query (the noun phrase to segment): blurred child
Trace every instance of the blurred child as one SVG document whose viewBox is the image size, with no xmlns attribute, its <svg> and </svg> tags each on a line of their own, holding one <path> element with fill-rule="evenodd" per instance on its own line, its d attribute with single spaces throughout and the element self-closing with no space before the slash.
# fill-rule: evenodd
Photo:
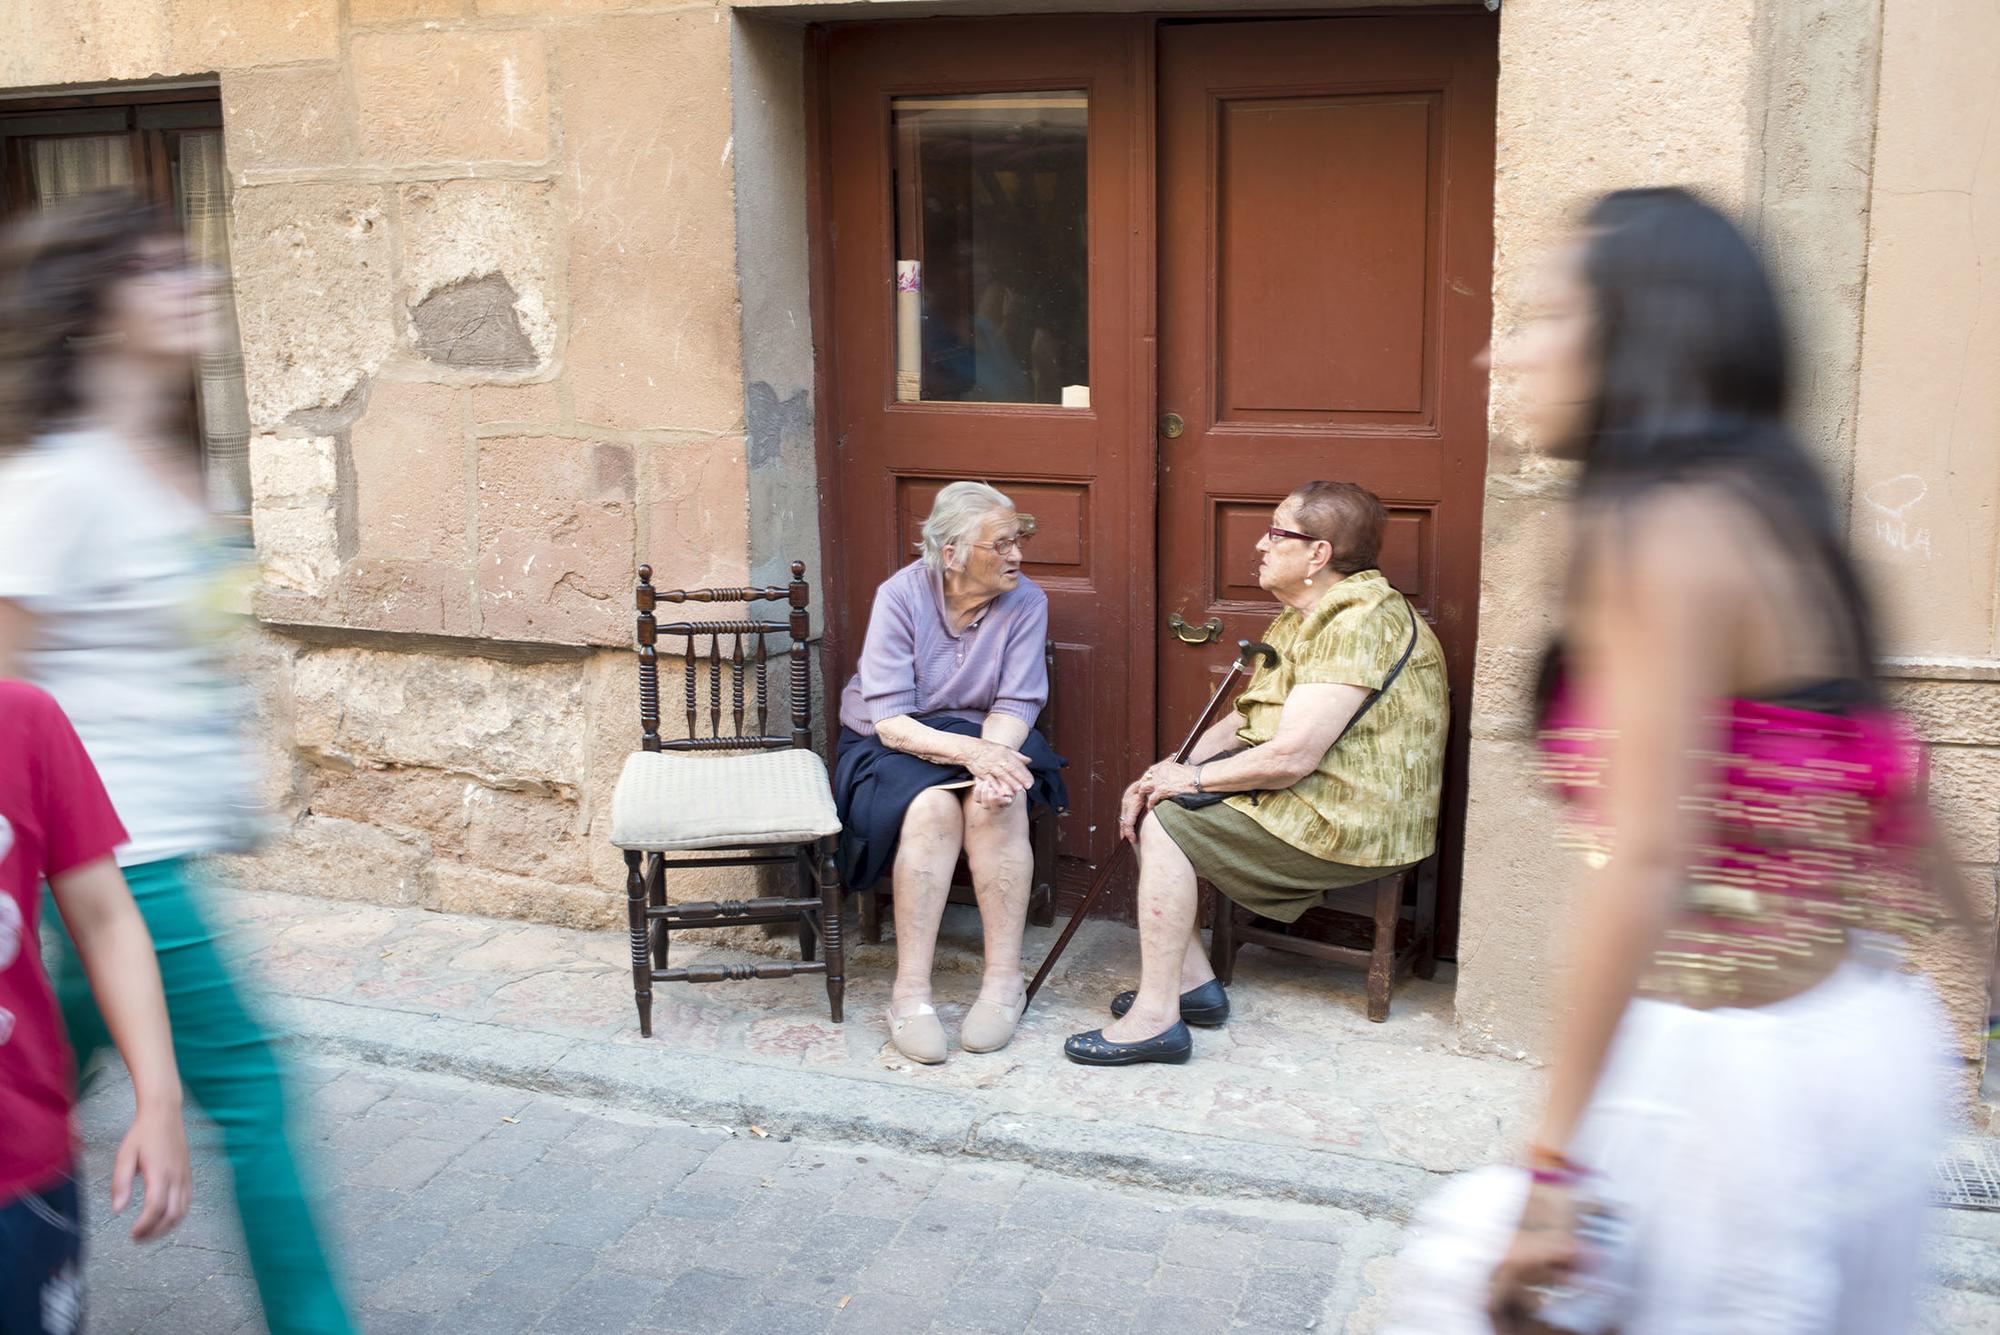
<svg viewBox="0 0 2000 1335">
<path fill-rule="evenodd" d="M 0 1331 L 8 1335 L 69 1335 L 81 1322 L 81 1213 L 70 1126 L 73 1075 L 52 992 L 41 965 L 37 930 L 42 882 L 47 881 L 134 1085 L 137 1111 L 116 1158 L 111 1190 L 113 1212 L 127 1208 L 135 1175 L 146 1183 L 145 1201 L 131 1232 L 135 1239 L 157 1238 L 182 1220 L 191 1198 L 190 1162 L 181 1116 L 181 1091 L 153 945 L 111 854 L 126 835 L 76 734 L 50 696 L 21 682 L 0 681 L 0 1128 Z"/>
</svg>

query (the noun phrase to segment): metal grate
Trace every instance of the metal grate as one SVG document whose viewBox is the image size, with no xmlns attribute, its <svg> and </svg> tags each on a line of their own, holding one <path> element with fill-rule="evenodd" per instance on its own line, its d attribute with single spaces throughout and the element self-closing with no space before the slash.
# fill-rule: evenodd
<svg viewBox="0 0 2000 1335">
<path fill-rule="evenodd" d="M 1954 1141 L 1935 1163 L 1933 1197 L 1937 1204 L 1953 1208 L 2000 1211 L 2000 1142 L 1982 1138 L 1967 1138 Z"/>
</svg>

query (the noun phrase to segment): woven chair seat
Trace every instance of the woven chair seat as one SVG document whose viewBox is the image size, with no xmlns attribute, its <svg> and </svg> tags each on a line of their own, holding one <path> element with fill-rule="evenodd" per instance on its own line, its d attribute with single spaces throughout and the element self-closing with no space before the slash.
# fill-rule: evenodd
<svg viewBox="0 0 2000 1335">
<path fill-rule="evenodd" d="M 611 842 L 620 849 L 660 852 L 811 842 L 841 829 L 825 763 L 813 751 L 789 748 L 755 753 L 705 756 L 643 751 L 628 756 L 613 794 Z"/>
</svg>

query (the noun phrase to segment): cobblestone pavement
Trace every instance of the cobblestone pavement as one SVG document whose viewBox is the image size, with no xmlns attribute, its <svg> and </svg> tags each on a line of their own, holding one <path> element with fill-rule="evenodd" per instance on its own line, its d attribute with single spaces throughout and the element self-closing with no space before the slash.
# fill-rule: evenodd
<svg viewBox="0 0 2000 1335">
<path fill-rule="evenodd" d="M 644 1332 L 1061 1332 L 1065 1335 L 1242 1331 L 1370 1330 L 1395 1228 L 1325 1207 L 1204 1200 L 1069 1178 L 1005 1163 L 757 1137 L 748 1127 L 693 1126 L 441 1077 L 315 1060 L 295 1068 L 318 1161 L 364 1327 L 369 1333 Z M 129 1088 L 115 1069 L 96 1084 L 85 1105 L 90 1327 L 95 1334 L 199 1335 L 263 1329 L 227 1196 L 227 1171 L 210 1143 L 197 1149 L 197 1208 L 169 1243 L 139 1248 L 103 1207 L 110 1153 L 129 1113 Z"/>
</svg>

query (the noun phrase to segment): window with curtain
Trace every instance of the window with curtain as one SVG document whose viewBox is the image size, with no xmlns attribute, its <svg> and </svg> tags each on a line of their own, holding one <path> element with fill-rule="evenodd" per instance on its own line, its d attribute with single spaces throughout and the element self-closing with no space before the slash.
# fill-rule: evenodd
<svg viewBox="0 0 2000 1335">
<path fill-rule="evenodd" d="M 235 321 L 228 230 L 230 183 L 224 156 L 219 104 L 212 93 L 186 99 L 124 104 L 109 101 L 57 108 L 0 103 L 0 214 L 44 207 L 92 190 L 122 186 L 172 209 L 183 228 L 192 258 L 223 276 L 222 313 L 226 327 L 221 349 L 197 364 L 191 413 L 214 511 L 247 518 L 249 508 L 248 421 L 240 341 Z"/>
</svg>

